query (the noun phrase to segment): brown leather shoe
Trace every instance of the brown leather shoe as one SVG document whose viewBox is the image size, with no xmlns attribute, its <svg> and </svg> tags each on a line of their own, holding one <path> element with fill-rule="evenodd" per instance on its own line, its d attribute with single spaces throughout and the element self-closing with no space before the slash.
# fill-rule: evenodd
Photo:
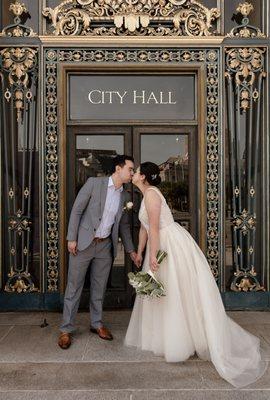
<svg viewBox="0 0 270 400">
<path fill-rule="evenodd" d="M 106 327 L 102 326 L 102 327 L 96 329 L 91 327 L 90 330 L 92 332 L 98 334 L 101 339 L 108 340 L 113 340 L 113 337 L 111 333 Z"/>
<path fill-rule="evenodd" d="M 68 349 L 70 347 L 71 343 L 71 335 L 68 333 L 63 332 L 63 333 L 60 334 L 58 341 L 58 345 L 63 349 Z"/>
</svg>

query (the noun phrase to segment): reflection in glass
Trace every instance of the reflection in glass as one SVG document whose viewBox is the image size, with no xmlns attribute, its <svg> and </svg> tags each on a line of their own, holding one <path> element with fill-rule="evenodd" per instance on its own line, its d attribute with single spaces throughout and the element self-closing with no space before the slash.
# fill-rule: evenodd
<svg viewBox="0 0 270 400">
<path fill-rule="evenodd" d="M 179 135 L 155 135 L 145 134 L 141 136 L 141 162 L 150 161 L 154 162 L 159 165 L 160 169 L 161 183 L 159 187 L 164 195 L 172 211 L 175 220 L 181 221 L 181 224 L 188 228 L 188 222 L 187 215 L 190 211 L 189 200 L 189 164 L 188 135 L 183 134 Z"/>
<path fill-rule="evenodd" d="M 119 154 L 123 154 L 124 148 L 123 137 L 119 135 L 77 135 L 76 140 L 76 174 L 77 178 L 76 185 L 76 194 L 89 177 L 96 177 L 109 176 L 111 173 L 111 164 L 112 158 Z"/>
<path fill-rule="evenodd" d="M 77 135 L 76 140 L 76 194 L 89 177 L 96 177 L 111 176 L 111 168 L 112 158 L 119 154 L 124 154 L 124 140 L 122 135 Z M 108 288 L 124 288 L 126 278 L 125 263 L 125 254 L 123 246 L 119 238 L 117 259 L 115 258 L 108 284 Z M 87 275 L 86 282 L 90 281 L 89 280 Z"/>
</svg>

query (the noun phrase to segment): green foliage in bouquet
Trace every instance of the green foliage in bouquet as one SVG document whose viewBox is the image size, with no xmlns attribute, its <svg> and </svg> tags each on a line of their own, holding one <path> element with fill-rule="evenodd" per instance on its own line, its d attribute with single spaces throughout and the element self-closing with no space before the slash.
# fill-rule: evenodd
<svg viewBox="0 0 270 400">
<path fill-rule="evenodd" d="M 164 287 L 161 282 L 160 282 L 155 279 L 148 273 L 142 272 L 134 273 L 130 272 L 128 275 L 129 279 L 129 283 L 135 288 L 137 294 L 140 295 L 154 297 L 158 297 L 165 296 L 164 291 Z"/>
<path fill-rule="evenodd" d="M 148 272 L 141 272 L 133 273 L 131 272 L 128 274 L 129 282 L 136 290 L 136 294 L 149 297 L 155 297 L 159 298 L 160 297 L 165 296 L 165 290 L 163 284 L 155 278 L 154 274 L 150 271 Z M 159 265 L 162 262 L 167 255 L 168 254 L 164 251 L 159 250 L 157 254 L 157 261 Z"/>
<path fill-rule="evenodd" d="M 167 255 L 168 254 L 164 251 L 158 250 L 156 258 L 157 258 L 157 259 L 158 264 L 162 264 L 161 263 Z"/>
</svg>

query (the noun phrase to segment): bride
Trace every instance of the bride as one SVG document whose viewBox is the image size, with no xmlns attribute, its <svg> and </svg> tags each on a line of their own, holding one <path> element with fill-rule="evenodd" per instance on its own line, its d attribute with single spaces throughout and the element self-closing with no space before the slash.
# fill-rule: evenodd
<svg viewBox="0 0 270 400">
<path fill-rule="evenodd" d="M 243 329 L 226 315 L 220 294 L 210 268 L 204 255 L 192 237 L 185 229 L 175 222 L 164 197 L 156 186 L 160 183 L 159 168 L 155 163 L 145 162 L 140 165 L 133 177 L 132 183 L 137 186 L 143 194 L 143 198 L 139 213 L 141 225 L 139 236 L 138 252 L 136 265 L 142 265 L 142 254 L 146 246 L 145 260 L 143 266 L 143 271 L 151 270 L 164 285 L 166 296 L 159 298 L 145 298 L 137 296 L 125 338 L 125 345 L 152 351 L 157 355 L 164 356 L 167 362 L 175 362 L 184 361 L 196 353 L 198 357 L 204 360 L 211 360 L 220 376 L 236 387 L 243 387 L 259 379 L 264 373 L 267 367 L 267 363 L 261 359 L 259 339 Z M 159 266 L 157 262 L 156 255 L 159 249 L 167 252 L 167 256 Z"/>
</svg>

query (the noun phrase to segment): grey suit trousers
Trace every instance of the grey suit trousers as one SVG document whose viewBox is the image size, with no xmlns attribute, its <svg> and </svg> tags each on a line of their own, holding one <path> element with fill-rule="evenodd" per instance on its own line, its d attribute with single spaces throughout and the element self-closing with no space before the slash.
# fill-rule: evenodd
<svg viewBox="0 0 270 400">
<path fill-rule="evenodd" d="M 77 313 L 84 284 L 86 272 L 90 263 L 90 306 L 89 304 L 91 326 L 95 328 L 102 326 L 102 312 L 104 296 L 112 262 L 112 243 L 110 237 L 99 243 L 93 242 L 85 249 L 81 251 L 78 251 L 77 256 L 70 255 L 69 261 L 68 280 L 64 299 L 63 320 L 60 329 L 63 332 L 71 333 L 75 330 L 74 321 Z"/>
</svg>

